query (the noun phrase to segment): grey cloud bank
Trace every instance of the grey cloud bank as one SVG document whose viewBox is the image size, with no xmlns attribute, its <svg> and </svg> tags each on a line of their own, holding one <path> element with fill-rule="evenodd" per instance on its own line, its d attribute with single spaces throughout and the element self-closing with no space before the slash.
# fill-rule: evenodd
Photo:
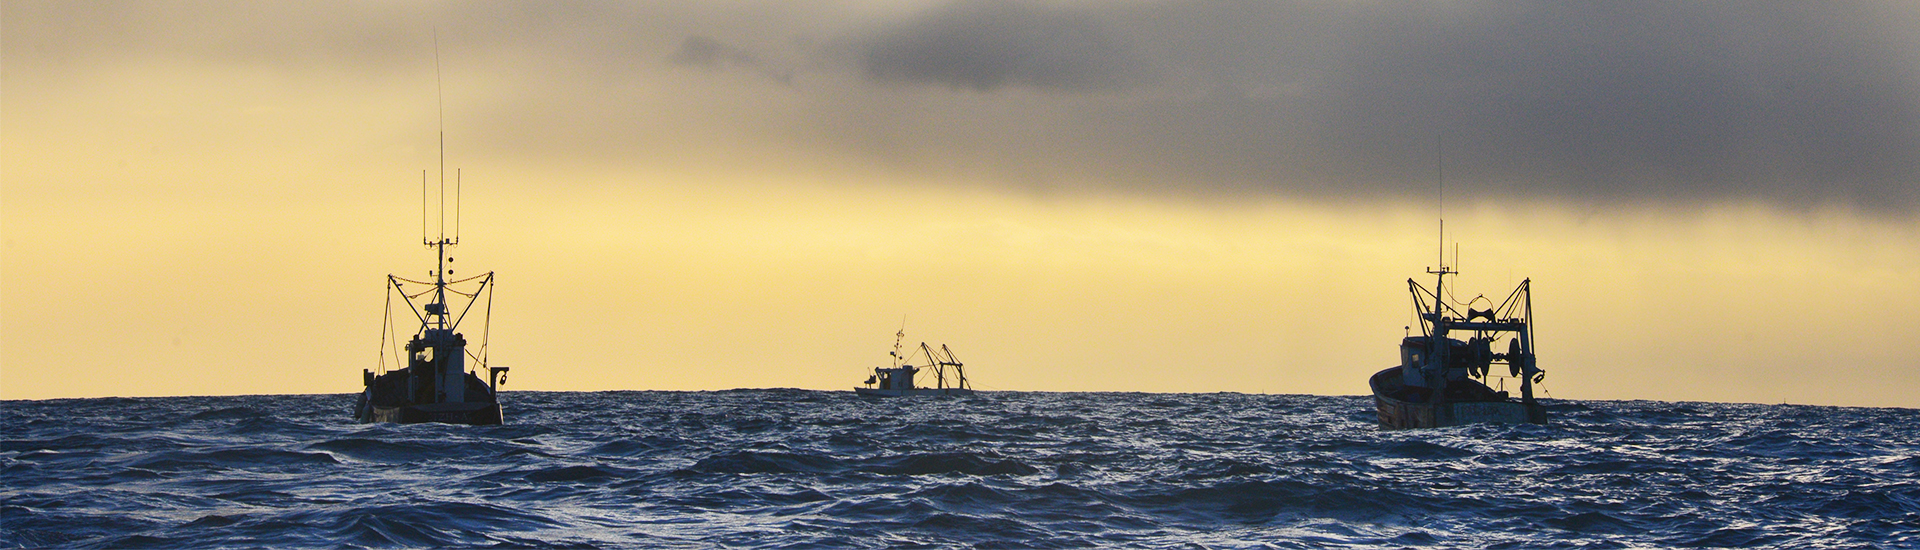
<svg viewBox="0 0 1920 550">
<path fill-rule="evenodd" d="M 1111 89 L 1121 85 L 1121 69 L 1132 62 L 1107 34 L 1101 21 L 1091 14 L 1011 2 L 954 2 L 878 32 L 862 46 L 861 66 L 869 77 L 883 81 L 928 82 L 985 92 L 1008 86 L 1023 86 L 1062 91 L 1090 91 Z"/>
<path fill-rule="evenodd" d="M 422 6 L 199 4 L 6 4 L 6 56 L 13 75 L 20 60 L 54 60 L 73 70 L 165 57 L 249 68 L 339 73 L 419 71 L 436 26 L 451 66 L 484 72 L 509 90 L 487 105 L 467 106 L 488 154 L 656 162 L 710 162 L 693 148 L 721 148 L 748 159 L 755 150 L 955 179 L 977 178 L 1044 191 L 1112 191 L 1213 195 L 1271 194 L 1331 201 L 1423 197 L 1431 190 L 1440 135 L 1449 185 L 1471 195 L 1622 204 L 1759 200 L 1794 209 L 1831 203 L 1900 215 L 1920 212 L 1920 3 L 1641 2 L 1568 3 L 966 2 L 913 4 L 851 1 L 830 3 L 440 4 Z"/>
<path fill-rule="evenodd" d="M 1430 188 L 1439 139 L 1451 179 L 1485 193 L 1605 201 L 1758 199 L 1793 206 L 1831 202 L 1908 210 L 1920 205 L 1920 35 L 1912 5 L 1744 3 L 1472 3 L 1323 5 L 1178 3 L 1057 5 L 1056 10 L 942 7 L 894 24 L 868 45 L 868 74 L 878 80 L 917 80 L 987 93 L 1004 86 L 1026 86 L 1056 96 L 1068 122 L 1036 139 L 1073 143 L 1040 159 L 1015 154 L 1012 161 L 1037 166 L 1066 161 L 1090 180 L 1136 185 L 1298 194 L 1379 196 Z M 1061 23 L 1095 38 L 1077 50 L 1059 46 Z M 1003 166 L 1003 170 L 1045 181 L 1063 169 Z M 971 151 L 986 157 L 1003 157 L 1007 151 Z"/>
</svg>

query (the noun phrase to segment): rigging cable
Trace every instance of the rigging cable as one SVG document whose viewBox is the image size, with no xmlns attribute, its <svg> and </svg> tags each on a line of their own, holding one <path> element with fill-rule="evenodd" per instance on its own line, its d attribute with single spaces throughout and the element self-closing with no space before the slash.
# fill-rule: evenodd
<svg viewBox="0 0 1920 550">
<path fill-rule="evenodd" d="M 451 285 L 469 282 L 485 277 L 488 273 L 482 273 L 469 277 L 445 282 L 445 284 Z M 432 285 L 437 284 L 432 282 L 419 281 L 393 276 L 394 279 L 408 283 L 422 285 Z"/>
<path fill-rule="evenodd" d="M 391 292 L 387 292 L 383 318 L 382 336 L 380 344 L 380 355 L 377 373 L 385 374 L 386 370 L 384 364 L 384 360 L 386 356 L 387 345 L 389 329 L 391 325 Z"/>
<path fill-rule="evenodd" d="M 400 277 L 396 275 L 389 275 L 394 279 L 399 281 L 408 283 L 412 284 L 425 285 L 431 285 L 435 283 L 421 281 L 417 281 Z"/>
<path fill-rule="evenodd" d="M 485 310 L 486 318 L 483 324 L 483 333 L 480 344 L 480 349 L 479 353 L 475 358 L 478 363 L 480 368 L 486 368 L 490 341 L 491 309 L 493 293 L 491 284 L 486 287 L 488 305 Z M 489 374 L 489 380 L 491 380 L 491 374 Z"/>
</svg>

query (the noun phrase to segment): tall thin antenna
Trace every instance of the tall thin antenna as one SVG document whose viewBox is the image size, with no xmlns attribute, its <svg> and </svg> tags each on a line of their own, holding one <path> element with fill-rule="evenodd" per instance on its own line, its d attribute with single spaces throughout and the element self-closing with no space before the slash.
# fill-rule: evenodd
<svg viewBox="0 0 1920 550">
<path fill-rule="evenodd" d="M 1439 266 L 1441 271 L 1446 271 L 1446 265 L 1444 243 L 1445 239 L 1444 224 L 1444 167 L 1442 137 L 1441 132 L 1436 132 L 1436 163 L 1438 195 L 1439 241 Z"/>
<path fill-rule="evenodd" d="M 461 168 L 456 168 L 455 211 L 455 230 L 453 240 L 456 245 L 459 240 L 461 232 L 460 228 L 461 194 Z"/>
<path fill-rule="evenodd" d="M 436 94 L 438 121 L 440 193 L 440 238 L 443 242 L 446 238 L 444 219 L 445 194 L 444 175 L 445 161 L 444 126 L 444 93 L 436 27 L 433 34 L 435 53 L 436 83 Z"/>
<path fill-rule="evenodd" d="M 443 242 L 445 238 L 444 210 L 445 202 L 444 169 L 444 132 L 442 131 L 440 139 L 440 158 L 439 199 L 439 237 Z"/>
</svg>

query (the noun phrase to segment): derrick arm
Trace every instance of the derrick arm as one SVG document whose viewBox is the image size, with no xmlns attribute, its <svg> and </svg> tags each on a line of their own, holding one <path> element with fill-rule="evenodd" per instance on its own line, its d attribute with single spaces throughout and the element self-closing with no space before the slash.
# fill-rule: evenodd
<svg viewBox="0 0 1920 550">
<path fill-rule="evenodd" d="M 920 348 L 927 358 L 930 366 L 933 367 L 936 377 L 936 388 L 945 388 L 945 364 L 940 361 L 938 357 L 928 344 L 922 341 Z"/>
<path fill-rule="evenodd" d="M 1516 293 L 1521 299 L 1519 306 L 1524 308 L 1524 329 L 1520 331 L 1521 371 L 1522 396 L 1523 402 L 1534 403 L 1533 384 L 1537 381 L 1544 379 L 1544 371 L 1535 366 L 1535 353 L 1533 337 L 1530 278 L 1523 281 Z"/>
<path fill-rule="evenodd" d="M 1407 283 L 1412 300 L 1416 316 L 1423 321 L 1423 335 L 1430 336 L 1446 332 L 1441 330 L 1442 318 L 1450 314 L 1452 318 L 1462 320 L 1466 319 L 1459 311 L 1444 301 L 1436 291 L 1430 291 L 1410 278 Z M 1446 328 L 1452 328 L 1455 323 L 1446 323 Z"/>
<path fill-rule="evenodd" d="M 415 313 L 422 326 L 426 326 L 428 322 L 424 319 L 424 315 L 420 313 L 420 308 L 413 303 L 411 298 L 401 286 L 399 280 L 390 274 L 389 281 L 391 289 L 403 297 L 403 299 L 408 305 L 410 310 Z"/>
<path fill-rule="evenodd" d="M 970 389 L 970 385 L 965 376 L 963 364 L 959 362 L 948 347 L 943 344 L 941 349 L 946 354 L 947 363 L 953 367 L 958 378 L 959 388 L 964 389 Z"/>
<path fill-rule="evenodd" d="M 479 294 L 486 291 L 493 280 L 493 272 L 488 272 L 481 280 L 479 287 L 475 289 L 466 306 L 448 329 L 457 329 L 460 323 L 478 300 Z M 464 292 L 459 294 L 467 295 Z"/>
<path fill-rule="evenodd" d="M 1409 278 L 1407 281 L 1409 293 L 1412 298 L 1413 307 L 1416 318 L 1423 320 L 1422 325 L 1423 335 L 1428 336 L 1432 335 L 1429 327 L 1430 321 L 1427 320 L 1425 303 L 1427 295 L 1422 287 L 1413 279 Z"/>
</svg>

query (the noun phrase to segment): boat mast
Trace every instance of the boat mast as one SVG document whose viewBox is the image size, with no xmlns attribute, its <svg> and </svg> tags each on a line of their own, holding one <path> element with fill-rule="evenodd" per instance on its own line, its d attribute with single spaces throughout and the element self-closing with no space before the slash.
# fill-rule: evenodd
<svg viewBox="0 0 1920 550">
<path fill-rule="evenodd" d="M 1441 323 L 1444 306 L 1444 276 L 1458 272 L 1450 270 L 1445 261 L 1444 200 L 1444 166 L 1441 136 L 1436 133 L 1437 214 L 1438 222 L 1437 269 L 1429 269 L 1428 273 L 1436 275 L 1436 285 L 1434 291 L 1434 302 L 1431 320 L 1434 327 L 1433 335 L 1435 341 L 1429 343 L 1434 351 L 1444 352 L 1445 347 L 1437 345 L 1444 333 Z"/>
<path fill-rule="evenodd" d="M 1446 263 L 1445 250 L 1444 205 L 1444 167 L 1441 135 L 1436 133 L 1436 176 L 1437 198 L 1438 235 L 1437 250 L 1437 270 L 1431 269 L 1427 271 L 1436 275 L 1435 300 L 1433 315 L 1436 323 L 1440 317 L 1442 310 L 1441 300 L 1444 295 L 1443 284 L 1445 275 L 1456 272 L 1450 270 Z"/>
<path fill-rule="evenodd" d="M 445 229 L 445 150 L 444 127 L 444 91 L 436 28 L 434 35 L 435 68 L 436 80 L 436 101 L 438 124 L 438 201 L 438 239 L 422 243 L 435 249 L 437 267 L 434 274 L 435 297 L 428 311 L 436 315 L 433 329 L 448 330 L 448 317 L 450 313 L 445 295 L 447 283 L 444 278 L 450 273 L 446 264 L 450 259 L 446 253 L 447 246 L 458 245 L 457 225 L 454 239 L 448 239 Z M 458 192 L 456 186 L 456 202 Z"/>
<path fill-rule="evenodd" d="M 892 368 L 900 368 L 904 363 L 906 358 L 900 354 L 903 348 L 904 332 L 904 326 L 906 322 L 906 318 L 903 314 L 903 320 L 900 328 L 896 333 L 896 342 L 890 355 L 893 359 Z"/>
<path fill-rule="evenodd" d="M 1432 328 L 1427 343 L 1427 364 L 1422 366 L 1428 386 L 1434 388 L 1431 399 L 1436 401 L 1442 398 L 1445 385 L 1445 373 L 1448 327 L 1444 316 L 1445 306 L 1443 302 L 1445 298 L 1444 281 L 1446 275 L 1457 273 L 1449 268 L 1445 260 L 1444 203 L 1444 166 L 1441 136 L 1436 133 L 1436 175 L 1438 231 L 1437 254 L 1437 269 L 1430 269 L 1426 271 L 1436 276 L 1433 309 L 1428 316 L 1428 323 Z"/>
</svg>

